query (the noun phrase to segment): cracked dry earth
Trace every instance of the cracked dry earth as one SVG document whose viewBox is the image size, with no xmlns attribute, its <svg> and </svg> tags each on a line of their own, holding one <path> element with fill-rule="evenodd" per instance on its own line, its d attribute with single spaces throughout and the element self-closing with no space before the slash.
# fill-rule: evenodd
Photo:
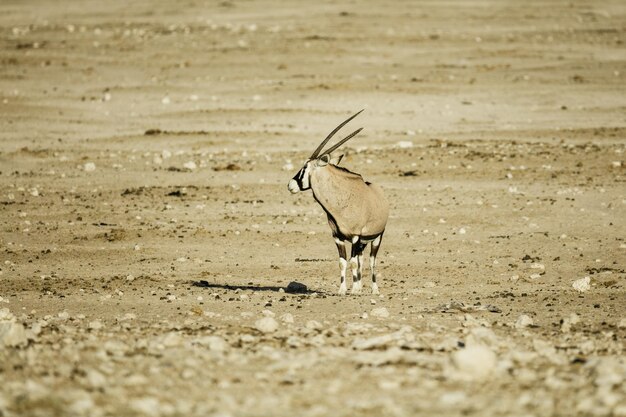
<svg viewBox="0 0 626 417">
<path fill-rule="evenodd" d="M 66 2 L 36 1 L 0 3 L 0 416 L 626 416 L 626 298 L 625 75 L 626 7 L 623 2 L 364 2 L 304 4 L 297 2 Z M 290 196 L 285 185 L 325 134 L 352 112 L 367 108 L 351 125 L 366 129 L 344 147 L 343 165 L 383 187 L 391 203 L 391 216 L 379 256 L 381 296 L 363 295 L 338 296 L 339 272 L 336 251 L 323 212 L 308 193 Z"/>
</svg>

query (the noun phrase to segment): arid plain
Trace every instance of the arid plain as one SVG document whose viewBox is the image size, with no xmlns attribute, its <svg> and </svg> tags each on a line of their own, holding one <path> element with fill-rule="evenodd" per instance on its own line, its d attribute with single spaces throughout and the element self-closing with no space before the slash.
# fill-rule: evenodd
<svg viewBox="0 0 626 417">
<path fill-rule="evenodd" d="M 419 2 L 135 1 L 8 1 L 0 3 L 0 416 L 626 416 L 626 47 L 626 4 L 619 1 L 423 1 Z M 391 204 L 391 216 L 379 256 L 381 295 L 364 294 L 339 296 L 339 263 L 324 213 L 308 192 L 290 196 L 286 184 L 324 136 L 351 113 L 366 109 L 343 133 L 364 127 L 344 148 L 343 166 L 382 186 Z M 307 290 L 292 292 L 291 282 L 304 284 Z"/>
</svg>

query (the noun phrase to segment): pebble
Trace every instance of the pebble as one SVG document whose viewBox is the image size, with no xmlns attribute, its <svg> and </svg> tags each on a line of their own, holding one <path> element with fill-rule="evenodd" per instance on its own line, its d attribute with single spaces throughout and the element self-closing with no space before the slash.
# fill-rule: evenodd
<svg viewBox="0 0 626 417">
<path fill-rule="evenodd" d="M 387 318 L 391 315 L 390 314 L 387 308 L 383 307 L 378 307 L 380 308 L 376 308 L 372 309 L 370 313 L 372 317 L 383 318 Z"/>
<path fill-rule="evenodd" d="M 590 277 L 587 276 L 585 277 L 577 280 L 572 283 L 572 287 L 576 290 L 582 293 L 587 291 L 591 288 L 590 283 Z"/>
<path fill-rule="evenodd" d="M 572 327 L 580 322 L 580 317 L 575 313 L 571 313 L 570 316 L 563 319 L 561 325 L 561 332 L 563 333 L 567 333 L 571 331 Z"/>
<path fill-rule="evenodd" d="M 4 346 L 9 347 L 20 347 L 25 346 L 28 342 L 27 332 L 22 324 L 17 322 L 15 317 L 8 309 L 4 308 L 0 310 L 0 349 Z"/>
<path fill-rule="evenodd" d="M 93 369 L 88 369 L 85 376 L 88 385 L 92 388 L 97 389 L 107 386 L 107 380 L 105 376 L 97 370 Z"/>
<path fill-rule="evenodd" d="M 306 328 L 311 330 L 315 330 L 319 331 L 319 330 L 323 329 L 323 325 L 317 321 L 315 320 L 310 320 L 306 322 L 305 326 Z"/>
<path fill-rule="evenodd" d="M 294 323 L 294 318 L 292 314 L 290 313 L 284 313 L 280 318 L 283 323 L 285 323 L 289 324 Z"/>
<path fill-rule="evenodd" d="M 255 328 L 259 331 L 263 333 L 273 333 L 278 329 L 279 325 L 277 321 L 272 317 L 265 317 L 260 319 L 255 322 Z"/>
<path fill-rule="evenodd" d="M 84 164 L 84 171 L 88 172 L 92 172 L 96 170 L 96 167 L 95 163 L 91 162 L 88 162 Z"/>
<path fill-rule="evenodd" d="M 467 347 L 481 346 L 490 347 L 496 347 L 499 345 L 500 341 L 498 337 L 490 328 L 482 327 L 475 327 L 470 329 L 467 337 L 465 342 Z"/>
<path fill-rule="evenodd" d="M 356 338 L 352 344 L 352 348 L 356 350 L 369 350 L 385 348 L 394 345 L 401 345 L 414 339 L 411 328 L 409 326 L 405 326 L 396 332 L 368 338 Z"/>
<path fill-rule="evenodd" d="M 103 323 L 99 320 L 96 320 L 89 322 L 88 327 L 91 330 L 100 330 L 104 327 Z"/>
<path fill-rule="evenodd" d="M 210 335 L 212 336 L 205 336 L 198 339 L 194 342 L 200 345 L 206 347 L 211 351 L 218 352 L 225 352 L 231 347 L 222 337 L 216 336 Z"/>
<path fill-rule="evenodd" d="M 518 317 L 518 318 L 515 323 L 514 327 L 517 329 L 522 329 L 533 325 L 534 324 L 533 320 L 530 316 L 523 314 Z"/>
<path fill-rule="evenodd" d="M 130 405 L 133 410 L 134 411 L 139 414 L 151 417 L 156 417 L 161 415 L 161 405 L 158 399 L 154 397 L 142 397 L 131 400 Z"/>
<path fill-rule="evenodd" d="M 197 166 L 195 162 L 193 161 L 188 161 L 183 164 L 183 166 L 185 169 L 193 171 L 193 170 L 197 169 Z"/>
<path fill-rule="evenodd" d="M 286 289 L 286 292 L 291 293 L 305 293 L 309 290 L 308 289 L 306 285 L 298 282 L 293 281 L 288 284 L 288 285 Z"/>
<path fill-rule="evenodd" d="M 452 407 L 462 403 L 466 401 L 467 395 L 462 391 L 449 391 L 451 392 L 446 392 L 439 397 L 439 402 L 442 406 L 447 407 Z"/>
<path fill-rule="evenodd" d="M 182 345 L 184 340 L 178 333 L 174 332 L 170 332 L 156 339 L 156 347 L 161 348 L 168 348 L 177 347 Z"/>
<path fill-rule="evenodd" d="M 454 367 L 458 372 L 458 376 L 462 379 L 475 380 L 483 379 L 490 375 L 496 366 L 497 360 L 495 353 L 486 346 L 478 345 L 473 346 L 469 346 L 463 349 L 457 351 L 452 354 L 452 363 Z"/>
</svg>

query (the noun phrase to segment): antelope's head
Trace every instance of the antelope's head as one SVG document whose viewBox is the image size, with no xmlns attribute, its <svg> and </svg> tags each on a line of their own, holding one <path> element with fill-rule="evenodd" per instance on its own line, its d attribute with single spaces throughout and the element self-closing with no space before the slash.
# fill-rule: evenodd
<svg viewBox="0 0 626 417">
<path fill-rule="evenodd" d="M 311 172 L 314 168 L 324 166 L 329 164 L 338 165 L 343 155 L 335 157 L 331 156 L 331 153 L 360 132 L 363 128 L 360 128 L 338 142 L 330 148 L 323 152 L 321 151 L 327 143 L 340 129 L 363 111 L 361 110 L 340 124 L 324 139 L 298 172 L 289 182 L 288 187 L 289 191 L 294 194 L 300 191 L 304 191 L 310 189 L 310 176 Z"/>
</svg>

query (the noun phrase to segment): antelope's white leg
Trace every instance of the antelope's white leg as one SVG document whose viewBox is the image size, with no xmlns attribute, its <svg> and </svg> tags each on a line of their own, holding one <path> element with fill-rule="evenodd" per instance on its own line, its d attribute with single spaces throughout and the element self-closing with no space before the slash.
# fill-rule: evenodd
<svg viewBox="0 0 626 417">
<path fill-rule="evenodd" d="M 340 284 L 339 295 L 343 295 L 347 294 L 346 275 L 348 263 L 346 257 L 346 253 L 345 242 L 335 237 L 335 241 L 339 254 L 339 264 L 341 272 L 341 280 Z"/>
<path fill-rule="evenodd" d="M 346 259 L 340 258 L 339 262 L 341 271 L 341 280 L 339 292 L 340 295 L 345 295 L 347 292 L 347 287 L 345 279 L 346 275 L 347 267 L 348 263 Z"/>
<path fill-rule="evenodd" d="M 353 256 L 350 260 L 351 267 L 353 280 L 351 292 L 353 294 L 357 294 L 361 291 L 360 285 L 360 281 L 358 275 L 359 266 L 358 265 L 358 258 L 357 256 Z"/>
<path fill-rule="evenodd" d="M 382 239 L 382 233 L 373 241 L 371 245 L 370 260 L 370 268 L 372 283 L 372 294 L 378 295 L 379 291 L 378 286 L 376 280 L 376 273 L 375 269 L 376 265 L 376 258 L 378 250 L 379 250 Z"/>
<path fill-rule="evenodd" d="M 357 239 L 353 239 L 352 250 L 352 256 L 351 260 L 352 264 L 353 279 L 352 294 L 359 294 L 362 289 L 362 265 L 363 255 L 362 255 L 365 244 L 358 239 L 358 236 Z"/>
</svg>

